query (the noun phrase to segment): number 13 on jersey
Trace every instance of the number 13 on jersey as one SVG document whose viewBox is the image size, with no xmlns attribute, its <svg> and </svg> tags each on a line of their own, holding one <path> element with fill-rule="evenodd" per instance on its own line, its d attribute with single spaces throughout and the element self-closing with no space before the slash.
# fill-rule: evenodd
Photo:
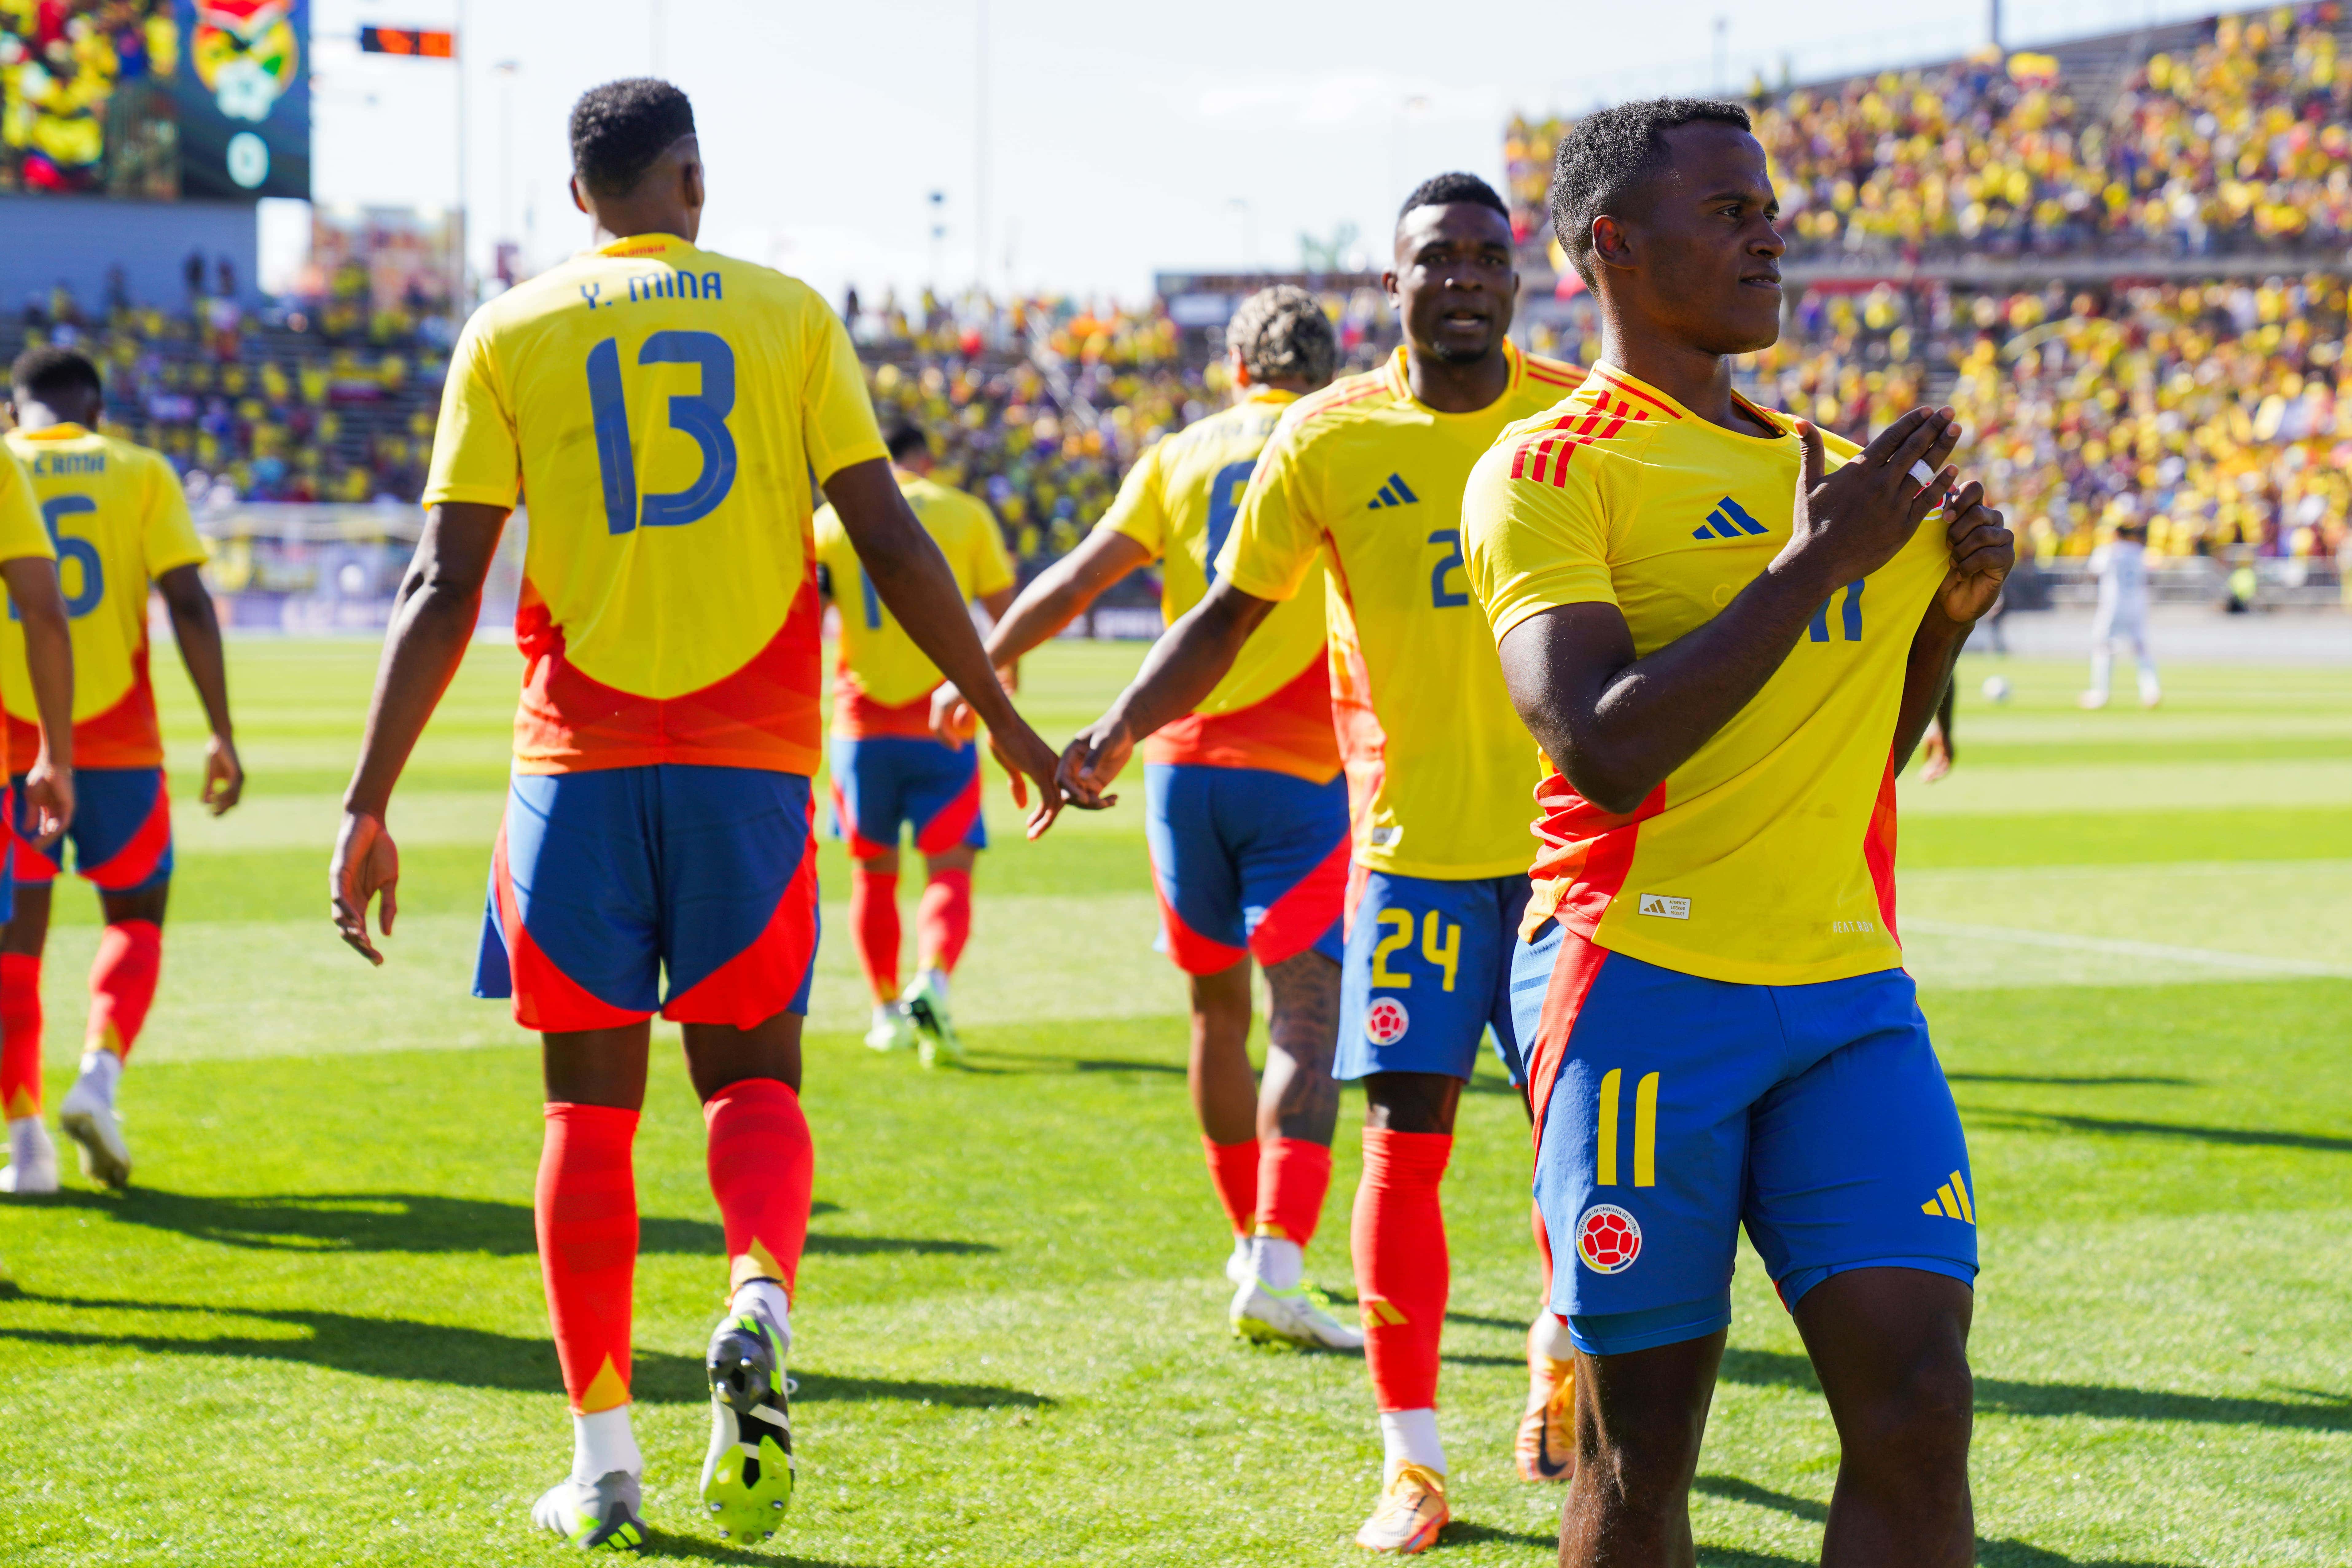
<svg viewBox="0 0 2352 1568">
<path fill-rule="evenodd" d="M 717 334 L 704 331 L 667 330 L 650 334 L 635 356 L 637 365 L 682 364 L 699 368 L 699 390 L 669 396 L 667 412 L 669 427 L 693 439 L 702 462 L 692 482 L 680 491 L 640 495 L 618 340 L 606 338 L 589 351 L 585 367 L 609 534 L 626 534 L 638 527 L 683 526 L 705 518 L 724 500 L 735 481 L 738 461 L 736 444 L 726 422 L 735 402 L 735 359 L 730 346 Z"/>
</svg>

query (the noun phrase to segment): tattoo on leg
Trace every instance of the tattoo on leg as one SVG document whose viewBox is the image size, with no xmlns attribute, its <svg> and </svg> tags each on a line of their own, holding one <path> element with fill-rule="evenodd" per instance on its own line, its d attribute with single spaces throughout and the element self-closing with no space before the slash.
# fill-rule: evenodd
<svg viewBox="0 0 2352 1568">
<path fill-rule="evenodd" d="M 1265 1071 L 1262 1076 L 1258 1116 L 1261 1137 L 1271 1133 L 1328 1144 L 1337 1118 L 1339 1087 L 1332 1076 L 1339 998 L 1339 965 L 1326 956 L 1310 950 L 1266 968 L 1271 998 Z"/>
</svg>

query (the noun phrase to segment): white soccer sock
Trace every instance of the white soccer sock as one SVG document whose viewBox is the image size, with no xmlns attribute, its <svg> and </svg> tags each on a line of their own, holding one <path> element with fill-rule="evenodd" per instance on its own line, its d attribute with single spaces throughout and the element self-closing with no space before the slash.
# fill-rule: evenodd
<svg viewBox="0 0 2352 1568">
<path fill-rule="evenodd" d="M 2113 653 L 2105 644 L 2095 646 L 2092 655 L 2090 690 L 2104 697 L 2110 691 Z"/>
<path fill-rule="evenodd" d="M 1529 1356 L 1541 1356 L 1557 1362 L 1572 1359 L 1575 1349 L 1566 1320 L 1546 1308 L 1538 1313 L 1530 1326 L 1528 1340 Z"/>
<path fill-rule="evenodd" d="M 783 1287 L 777 1281 L 763 1279 L 747 1281 L 735 1291 L 730 1300 L 730 1311 L 738 1312 L 756 1310 L 765 1314 L 774 1325 L 784 1350 L 788 1352 L 792 1337 L 789 1300 Z"/>
<path fill-rule="evenodd" d="M 1286 1291 L 1297 1289 L 1303 1279 L 1303 1248 L 1297 1243 L 1275 1237 L 1256 1237 L 1252 1239 L 1252 1268 L 1263 1285 L 1273 1290 Z"/>
<path fill-rule="evenodd" d="M 74 1089 L 96 1095 L 110 1108 L 113 1106 L 117 1086 L 122 1070 L 122 1059 L 112 1051 L 101 1049 L 85 1051 L 80 1059 L 79 1078 Z"/>
<path fill-rule="evenodd" d="M 876 1003 L 873 1013 L 873 1026 L 877 1028 L 894 1028 L 900 1016 L 894 1003 Z"/>
<path fill-rule="evenodd" d="M 1448 1471 L 1433 1407 L 1412 1410 L 1379 1413 L 1379 1423 L 1385 1449 L 1384 1476 L 1392 1479 L 1403 1464 L 1415 1464 L 1443 1476 Z"/>
<path fill-rule="evenodd" d="M 54 1161 L 55 1152 L 40 1117 L 37 1115 L 11 1120 L 6 1126 L 11 1163 L 20 1170 L 29 1170 L 41 1163 Z"/>
<path fill-rule="evenodd" d="M 630 1424 L 630 1405 L 625 1404 L 601 1412 L 573 1415 L 574 1447 L 572 1477 L 578 1481 L 593 1483 L 604 1475 L 618 1470 L 641 1477 L 645 1466 Z"/>
</svg>

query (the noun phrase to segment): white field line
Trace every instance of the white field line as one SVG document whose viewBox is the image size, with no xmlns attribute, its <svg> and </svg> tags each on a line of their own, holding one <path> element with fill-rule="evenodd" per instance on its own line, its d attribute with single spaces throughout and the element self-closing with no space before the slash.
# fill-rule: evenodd
<svg viewBox="0 0 2352 1568">
<path fill-rule="evenodd" d="M 1921 919 L 1901 920 L 1899 928 L 1906 933 L 1954 937 L 2100 953 L 2114 956 L 2234 969 L 2268 973 L 2323 977 L 2352 978 L 2352 967 L 2298 960 L 2044 931 Z"/>
<path fill-rule="evenodd" d="M 2352 873 L 2352 859 L 2337 858 L 2273 860 L 2099 863 L 2043 866 L 1922 868 L 1899 871 L 1900 883 L 1961 883 L 2021 879 L 2069 881 L 2156 876 L 2168 878 L 2219 876 L 2241 877 L 2280 874 L 2339 875 Z"/>
</svg>

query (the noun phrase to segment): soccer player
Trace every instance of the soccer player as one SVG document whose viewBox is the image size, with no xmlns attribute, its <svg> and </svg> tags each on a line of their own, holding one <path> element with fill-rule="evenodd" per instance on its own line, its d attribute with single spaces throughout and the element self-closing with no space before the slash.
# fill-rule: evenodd
<svg viewBox="0 0 2352 1568">
<path fill-rule="evenodd" d="M 919 1045 L 923 1065 L 963 1055 L 948 1010 L 949 979 L 968 940 L 971 922 L 971 875 L 977 852 L 986 847 L 977 744 L 967 739 L 949 745 L 930 731 L 931 694 L 942 682 L 939 668 L 885 606 L 835 508 L 820 510 L 814 522 L 819 588 L 841 612 L 832 721 L 833 830 L 847 845 L 854 861 L 850 909 L 853 940 L 876 1001 L 866 1045 L 887 1052 Z M 953 573 L 961 595 L 999 617 L 1012 601 L 1016 578 L 994 517 L 983 501 L 932 480 L 929 442 L 922 429 L 903 422 L 892 427 L 886 444 L 898 489 Z M 925 859 L 926 887 L 918 912 L 919 969 L 901 996 L 898 978 L 902 933 L 897 896 L 901 826 L 910 826 Z"/>
<path fill-rule="evenodd" d="M 2149 599 L 2146 561 L 2147 525 L 2135 516 L 2127 515 L 2117 524 L 2113 537 L 2094 552 L 2090 564 L 2098 576 L 2098 595 L 2092 633 L 2091 683 L 2078 700 L 2083 709 L 2103 709 L 2109 700 L 2115 646 L 2119 642 L 2129 644 L 2137 661 L 2139 700 L 2144 708 L 2156 708 L 2161 701 L 2160 681 L 2148 645 L 2147 623 Z"/>
<path fill-rule="evenodd" d="M 1508 954 L 1527 897 L 1525 804 L 1538 778 L 1463 574 L 1458 497 L 1470 468 L 1498 433 L 1577 385 L 1576 368 L 1523 355 L 1506 340 L 1517 291 L 1510 224 L 1501 199 L 1475 176 L 1446 174 L 1417 187 L 1401 208 L 1386 283 L 1406 341 L 1388 363 L 1301 399 L 1286 414 L 1258 460 L 1202 601 L 1163 637 L 1126 693 L 1066 751 L 1062 776 L 1076 800 L 1095 800 L 1140 739 L 1199 707 L 1261 624 L 1327 567 L 1334 712 L 1350 789 L 1353 865 L 1334 1072 L 1366 1088 L 1363 1170 L 1350 1227 L 1360 1311 L 1385 1452 L 1383 1495 L 1356 1540 L 1366 1548 L 1411 1553 L 1429 1546 L 1449 1518 L 1434 1405 L 1449 1270 L 1439 1194 L 1460 1094 L 1490 1025 L 1515 1079 L 1519 1076 L 1507 992 Z M 1542 1396 L 1559 1430 L 1570 1407 L 1564 1381 Z M 1542 1346 L 1554 1364 L 1569 1352 L 1563 1340 Z"/>
<path fill-rule="evenodd" d="M 56 550 L 44 525 L 43 509 L 11 443 L 0 442 L 0 577 L 13 621 L 20 625 L 39 732 L 22 778 L 0 801 L 12 822 L 26 816 L 33 848 L 45 848 L 69 827 L 74 817 L 72 637 L 56 563 Z M 18 1031 L 10 1018 L 0 1050 L 0 1103 L 7 1121 L 10 1163 L 0 1171 L 0 1193 L 48 1193 L 57 1191 L 58 1155 L 40 1118 L 42 1061 L 37 1034 L 17 1044 Z M 16 846 L 13 836 L 0 852 L 0 923 L 12 916 Z M 0 733 L 0 754 L 13 766 L 9 738 Z"/>
<path fill-rule="evenodd" d="M 1862 450 L 1734 394 L 1727 358 L 1771 345 L 1781 320 L 1777 206 L 1763 151 L 1737 104 L 1672 99 L 1623 104 L 1581 120 L 1559 148 L 1551 194 L 1557 237 L 1600 301 L 1606 353 L 1569 398 L 1509 432 L 1479 463 L 1464 499 L 1469 582 L 1495 633 L 1510 693 L 1555 771 L 1543 784 L 1527 934 L 1514 965 L 1538 1141 L 1535 1187 L 1556 1260 L 1554 1309 L 1569 1320 L 1578 1352 L 1579 1452 L 1560 1541 L 1563 1564 L 1689 1563 L 1687 1495 L 1725 1339 L 1737 1231 L 1744 1223 L 1804 1339 L 1844 1445 L 1822 1552 L 1825 1564 L 1967 1565 L 1975 1552 L 1966 1474 L 1972 1394 L 1965 1348 L 1977 1264 L 1976 1199 L 1960 1124 L 1924 1025 L 1894 930 L 1895 775 L 1918 740 L 1970 627 L 1990 605 L 2014 555 L 2002 519 L 1943 464 L 1960 434 L 1948 409 L 1906 413 Z"/>
<path fill-rule="evenodd" d="M 163 455 L 98 432 L 103 389 L 97 366 L 68 347 L 28 350 L 12 367 L 9 448 L 25 465 L 74 591 L 66 602 L 75 654 L 73 741 L 78 814 L 69 832 L 77 874 L 97 887 L 106 926 L 89 978 L 90 1006 L 79 1076 L 59 1106 L 59 1125 L 76 1142 L 84 1173 L 112 1188 L 127 1185 L 132 1164 L 116 1109 L 116 1088 L 154 996 L 160 973 L 161 934 L 173 863 L 170 811 L 148 655 L 147 608 L 152 589 L 162 590 L 179 649 L 211 725 L 200 799 L 215 816 L 236 805 L 244 782 L 231 727 L 220 626 L 198 570 L 207 552 L 195 530 L 175 473 Z M 15 842 L 16 910 L 0 940 L 0 1027 L 9 1117 L 30 1116 L 31 1160 L 20 1164 L 16 1191 L 55 1191 L 57 1161 L 39 1125 L 43 1012 L 40 969 L 62 855 L 38 849 L 22 776 Z M 0 693 L 13 755 L 32 756 L 38 744 L 37 706 L 21 625 L 0 627 Z"/>
<path fill-rule="evenodd" d="M 1332 1076 L 1349 835 L 1347 793 L 1332 720 L 1322 583 L 1276 606 L 1206 697 L 1146 741 L 1147 828 L 1168 953 L 1191 983 L 1192 1048 L 1188 1072 L 1211 1177 L 1234 1237 L 1225 1270 L 1236 1288 L 1228 1316 L 1236 1335 L 1342 1351 L 1361 1348 L 1362 1332 L 1333 1319 L 1304 1279 L 1304 1259 L 1328 1194 L 1339 1089 Z M 1162 563 L 1162 613 L 1171 626 L 1203 597 L 1255 462 L 1285 410 L 1330 382 L 1338 347 L 1330 321 L 1308 291 L 1282 285 L 1244 300 L 1224 331 L 1235 403 L 1154 445 L 1132 467 L 1113 506 L 1082 544 L 1037 576 L 991 632 L 989 653 L 1001 667 L 1053 637 L 1117 581 L 1156 560 Z M 1271 997 L 1265 1074 L 1255 1082 L 1248 1056 L 1252 957 L 1265 968 Z M 950 733 L 964 719 L 945 689 L 934 704 Z"/>
<path fill-rule="evenodd" d="M 819 295 L 793 279 L 695 247 L 706 185 L 688 100 L 670 83 L 639 78 L 591 89 L 572 110 L 572 196 L 593 220 L 596 246 L 478 310 L 454 353 L 425 497 L 427 522 L 397 605 L 331 868 L 332 918 L 346 942 L 380 963 L 366 912 L 379 892 L 385 936 L 396 914 L 397 854 L 383 821 L 394 781 L 471 639 L 483 581 L 507 515 L 527 493 L 532 509 L 516 641 L 526 662 L 509 803 L 493 861 L 476 993 L 512 998 L 517 1022 L 543 1035 L 545 1136 L 535 1199 L 542 1274 L 575 1435 L 572 1473 L 538 1500 L 533 1520 L 579 1547 L 641 1542 L 639 1452 L 629 1424 L 631 1296 L 638 1224 L 630 1151 L 646 1083 L 650 1016 L 677 1020 L 709 1132 L 709 1175 L 725 1231 L 730 1299 L 708 1352 L 714 1425 L 699 1500 L 723 1537 L 756 1541 L 774 1531 L 793 1485 L 786 1376 L 790 1294 L 809 1218 L 814 1154 L 800 1101 L 800 1038 L 817 931 L 810 779 L 819 763 L 820 612 L 814 582 L 812 489 L 823 486 L 882 599 L 931 659 L 982 697 L 993 742 L 1044 791 L 1029 826 L 1042 833 L 1059 807 L 1051 754 L 995 686 L 955 581 L 894 481 L 847 334 Z"/>
</svg>

